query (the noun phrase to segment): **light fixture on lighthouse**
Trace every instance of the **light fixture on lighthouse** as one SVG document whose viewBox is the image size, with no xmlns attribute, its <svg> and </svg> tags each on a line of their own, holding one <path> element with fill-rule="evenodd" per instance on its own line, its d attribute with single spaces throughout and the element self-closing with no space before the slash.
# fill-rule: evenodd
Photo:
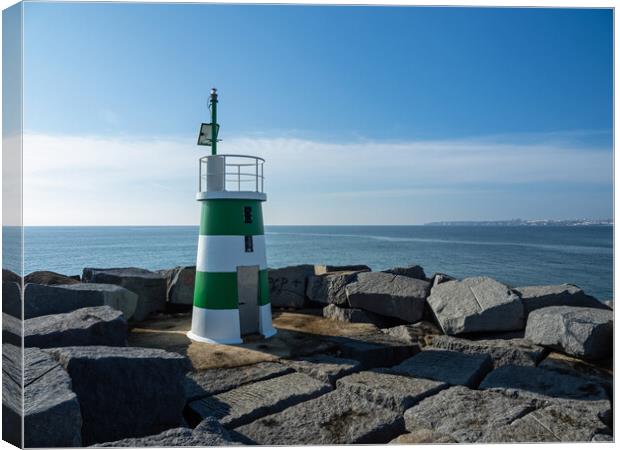
<svg viewBox="0 0 620 450">
<path fill-rule="evenodd" d="M 212 139 L 213 123 L 202 123 L 200 128 L 197 145 L 212 146 Z M 215 124 L 215 135 L 216 139 L 219 132 L 219 124 Z"/>
</svg>

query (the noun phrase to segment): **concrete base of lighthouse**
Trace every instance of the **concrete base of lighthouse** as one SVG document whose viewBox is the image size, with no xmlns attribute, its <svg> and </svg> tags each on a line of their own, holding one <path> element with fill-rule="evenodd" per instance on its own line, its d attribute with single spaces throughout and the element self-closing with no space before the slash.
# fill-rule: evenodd
<svg viewBox="0 0 620 450">
<path fill-rule="evenodd" d="M 238 309 L 223 310 L 207 309 L 194 306 L 192 314 L 192 324 L 191 329 L 187 334 L 188 338 L 198 342 L 216 344 L 240 344 L 244 341 L 241 339 L 240 318 Z M 278 331 L 272 325 L 271 305 L 268 304 L 259 306 L 259 333 L 266 338 L 274 336 Z"/>
</svg>

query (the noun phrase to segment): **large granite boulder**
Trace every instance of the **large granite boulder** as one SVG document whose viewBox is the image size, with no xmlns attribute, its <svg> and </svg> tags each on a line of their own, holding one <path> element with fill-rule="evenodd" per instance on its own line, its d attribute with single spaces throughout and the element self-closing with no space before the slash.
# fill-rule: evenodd
<svg viewBox="0 0 620 450">
<path fill-rule="evenodd" d="M 489 373 L 480 384 L 480 389 L 493 389 L 511 393 L 517 391 L 522 396 L 529 396 L 537 398 L 556 398 L 572 400 L 601 400 L 607 398 L 607 394 L 601 385 L 583 378 L 533 367 L 506 365 Z"/>
<path fill-rule="evenodd" d="M 243 437 L 250 443 L 273 446 L 314 445 L 367 444 L 386 443 L 404 431 L 402 412 L 392 409 L 382 407 L 344 389 L 338 389 L 319 397 L 288 408 L 278 413 L 270 415 L 235 429 Z"/>
<path fill-rule="evenodd" d="M 434 335 L 429 338 L 429 345 L 438 348 L 469 354 L 487 354 L 491 357 L 495 368 L 510 364 L 516 365 L 535 366 L 543 359 L 547 352 L 543 347 L 536 345 L 525 339 L 484 339 L 475 341 L 444 335 Z"/>
<path fill-rule="evenodd" d="M 385 316 L 397 318 L 409 322 L 416 322 L 422 319 L 426 299 L 431 285 L 426 281 L 399 275 L 377 272 L 359 273 L 356 280 L 345 287 L 346 294 L 350 307 L 358 308 Z"/>
<path fill-rule="evenodd" d="M 48 315 L 67 313 L 85 307 L 108 306 L 121 311 L 127 320 L 133 316 L 137 306 L 137 295 L 122 287 L 108 284 L 81 283 L 70 285 L 55 285 L 51 286 L 35 284 L 27 284 L 25 288 L 25 301 L 24 310 L 25 319 Z"/>
<path fill-rule="evenodd" d="M 10 344 L 21 347 L 22 346 L 23 330 L 23 321 L 17 318 L 3 312 L 2 315 L 2 342 Z"/>
<path fill-rule="evenodd" d="M 24 346 L 29 347 L 49 348 L 56 347 L 96 345 L 119 346 L 126 346 L 127 340 L 127 323 L 121 311 L 115 310 L 108 306 L 82 308 L 72 312 L 63 314 L 56 314 L 32 318 L 24 321 Z"/>
<path fill-rule="evenodd" d="M 606 309 L 607 306 L 593 297 L 588 295 L 581 289 L 574 285 L 566 284 L 554 285 L 532 286 L 514 288 L 514 291 L 520 296 L 526 317 L 533 311 L 539 309 L 551 306 L 567 306 L 580 307 L 599 308 Z"/>
<path fill-rule="evenodd" d="M 337 388 L 347 390 L 381 406 L 403 412 L 421 400 L 449 387 L 448 383 L 426 379 L 416 378 L 376 370 L 356 373 L 337 380 Z"/>
<path fill-rule="evenodd" d="M 404 416 L 406 426 L 409 431 L 438 438 L 429 442 L 442 442 L 451 441 L 460 443 L 507 442 L 525 442 L 589 441 L 604 438 L 610 431 L 597 416 L 595 402 L 567 402 L 543 401 L 532 398 L 506 395 L 504 392 L 472 390 L 461 386 L 455 386 L 426 399 L 406 411 Z"/>
<path fill-rule="evenodd" d="M 404 341 L 382 332 L 378 332 L 372 334 L 362 335 L 351 337 L 333 337 L 328 339 L 338 345 L 340 357 L 359 361 L 364 369 L 393 366 L 417 354 L 420 350 L 420 346 L 416 343 Z"/>
<path fill-rule="evenodd" d="M 198 371 L 193 371 L 188 374 L 185 384 L 185 389 L 187 400 L 194 400 L 214 395 L 232 390 L 246 384 L 252 383 L 269 379 L 292 373 L 293 369 L 286 365 L 274 362 L 261 362 L 251 365 L 229 368 L 216 368 Z"/>
<path fill-rule="evenodd" d="M 366 265 L 314 265 L 314 275 L 321 275 L 329 273 L 340 272 L 349 272 L 353 271 L 357 272 L 364 271 L 371 271 L 370 267 Z"/>
<path fill-rule="evenodd" d="M 33 283 L 33 284 L 52 285 L 67 285 L 76 284 L 80 283 L 79 277 L 74 277 L 68 276 L 54 272 L 50 271 L 37 271 L 29 274 L 24 277 L 24 284 Z"/>
<path fill-rule="evenodd" d="M 344 307 L 349 307 L 345 290 L 346 285 L 354 281 L 360 272 L 358 271 L 344 271 L 342 272 L 330 272 L 319 275 L 314 275 L 309 277 L 306 292 L 308 299 L 314 302 L 325 304 L 333 304 Z"/>
<path fill-rule="evenodd" d="M 196 272 L 196 266 L 178 266 L 172 269 L 156 271 L 156 273 L 163 275 L 166 281 L 166 299 L 170 304 L 177 305 L 193 305 L 194 292 Z"/>
<path fill-rule="evenodd" d="M 442 273 L 435 273 L 430 279 L 431 287 L 434 287 L 444 282 L 456 280 L 456 278 L 452 276 Z"/>
<path fill-rule="evenodd" d="M 76 395 L 72 390 L 72 383 L 70 377 L 60 365 L 48 354 L 36 348 L 26 348 L 24 352 L 24 434 L 26 447 L 65 447 L 82 446 L 81 431 L 82 422 L 80 407 Z"/>
<path fill-rule="evenodd" d="M 426 275 L 422 267 L 416 264 L 406 267 L 398 267 L 392 268 L 382 272 L 386 273 L 403 276 L 421 280 L 427 281 Z"/>
<path fill-rule="evenodd" d="M 340 358 L 323 354 L 300 357 L 288 360 L 281 360 L 282 363 L 292 368 L 297 372 L 303 373 L 322 382 L 331 384 L 333 387 L 337 380 L 345 376 L 361 370 L 361 364 L 357 361 L 350 359 Z"/>
<path fill-rule="evenodd" d="M 16 273 L 10 270 L 3 268 L 2 271 L 2 281 L 5 282 L 14 282 L 20 284 L 21 284 L 22 280 L 20 276 Z"/>
<path fill-rule="evenodd" d="M 423 347 L 429 344 L 433 336 L 441 334 L 443 333 L 434 323 L 423 321 L 413 324 L 399 325 L 394 327 L 384 328 L 379 331 L 389 335 L 398 340 L 414 344 L 418 344 Z"/>
<path fill-rule="evenodd" d="M 488 355 L 480 354 L 467 354 L 445 350 L 426 349 L 416 355 L 389 369 L 391 372 L 419 378 L 424 378 L 443 382 L 453 385 L 462 385 L 470 387 L 476 387 L 484 377 L 492 368 L 492 361 Z"/>
<path fill-rule="evenodd" d="M 611 357 L 613 345 L 613 311 L 606 309 L 559 306 L 554 306 L 535 310 L 529 315 L 526 328 L 525 337 L 536 344 L 555 349 L 580 358 L 593 360 Z"/>
<path fill-rule="evenodd" d="M 519 297 L 508 287 L 488 277 L 474 277 L 465 279 L 445 282 L 433 287 L 427 301 L 444 332 L 450 335 L 465 333 L 492 331 L 507 331 L 523 329 L 525 324 L 523 306 Z"/>
<path fill-rule="evenodd" d="M 273 307 L 290 308 L 303 308 L 306 303 L 306 290 L 309 277 L 314 276 L 314 266 L 306 264 L 304 265 L 291 266 L 268 270 L 269 290 L 270 301 Z"/>
<path fill-rule="evenodd" d="M 376 321 L 367 312 L 356 308 L 346 308 L 340 307 L 334 304 L 330 304 L 323 308 L 323 317 L 333 320 L 350 323 L 367 323 L 372 324 Z"/>
<path fill-rule="evenodd" d="M 234 428 L 254 421 L 260 418 L 280 411 L 298 403 L 306 401 L 324 394 L 332 389 L 330 385 L 300 373 L 293 373 L 244 385 L 229 391 L 193 401 L 187 406 L 193 416 L 201 420 L 207 417 L 215 417 L 227 428 Z"/>
<path fill-rule="evenodd" d="M 233 445 L 238 447 L 242 444 L 233 440 L 227 430 L 223 428 L 216 419 L 212 417 L 208 417 L 201 422 L 197 427 L 193 429 L 184 427 L 170 429 L 156 435 L 137 438 L 128 438 L 116 441 L 103 443 L 94 445 L 93 447 L 132 447 L 132 448 L 145 447 L 209 447 Z"/>
<path fill-rule="evenodd" d="M 3 312 L 21 320 L 22 316 L 22 306 L 21 283 L 10 281 L 2 281 L 2 310 Z"/>
<path fill-rule="evenodd" d="M 131 268 L 112 268 L 108 269 L 90 268 L 84 268 L 82 278 L 84 282 L 113 284 L 121 286 L 133 292 L 138 295 L 138 301 L 136 310 L 133 316 L 134 320 L 139 321 L 144 320 L 151 312 L 161 311 L 165 309 L 166 300 L 167 282 L 165 277 L 160 273 L 153 272 L 143 269 L 129 267 Z"/>
<path fill-rule="evenodd" d="M 148 436 L 182 424 L 183 417 L 182 412 L 186 402 L 184 391 L 185 374 L 191 369 L 191 365 L 185 357 L 164 350 L 128 347 L 88 346 L 84 347 L 65 347 L 45 350 L 53 355 L 68 372 L 80 405 L 83 420 L 82 431 L 82 441 L 86 445 L 132 437 Z"/>
<path fill-rule="evenodd" d="M 613 366 L 603 367 L 599 365 L 563 354 L 555 352 L 551 352 L 546 358 L 539 363 L 537 367 L 543 369 L 584 379 L 600 385 L 605 389 L 609 398 L 613 398 Z"/>
<path fill-rule="evenodd" d="M 2 439 L 19 448 L 23 447 L 22 442 L 22 428 L 23 410 L 22 406 L 23 398 L 23 385 L 22 381 L 23 371 L 23 353 L 20 346 L 21 342 L 16 346 L 4 340 L 2 344 Z"/>
</svg>

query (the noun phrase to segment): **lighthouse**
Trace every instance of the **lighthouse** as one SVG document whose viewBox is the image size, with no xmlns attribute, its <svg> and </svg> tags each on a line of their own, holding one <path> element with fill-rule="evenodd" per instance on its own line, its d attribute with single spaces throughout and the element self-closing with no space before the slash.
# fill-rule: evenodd
<svg viewBox="0 0 620 450">
<path fill-rule="evenodd" d="M 218 94 L 216 89 L 212 89 L 209 102 L 211 113 L 211 123 L 202 123 L 197 144 L 211 147 L 211 154 L 199 159 L 198 191 L 196 199 L 201 203 L 201 214 L 197 256 L 195 286 L 191 329 L 187 335 L 194 341 L 223 344 L 237 344 L 243 342 L 242 336 L 257 334 L 267 337 L 273 336 L 276 332 L 272 325 L 271 308 L 269 296 L 267 266 L 262 207 L 262 203 L 266 201 L 263 171 L 264 159 L 245 155 L 217 154 L 219 126 L 217 119 Z"/>
</svg>

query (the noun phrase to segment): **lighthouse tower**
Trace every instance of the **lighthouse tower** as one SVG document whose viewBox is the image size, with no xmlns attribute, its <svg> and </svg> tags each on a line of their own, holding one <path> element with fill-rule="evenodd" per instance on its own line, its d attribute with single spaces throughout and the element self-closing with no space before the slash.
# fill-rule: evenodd
<svg viewBox="0 0 620 450">
<path fill-rule="evenodd" d="M 255 156 L 217 154 L 218 131 L 217 116 L 218 95 L 216 89 L 212 89 L 209 102 L 212 118 L 211 124 L 201 124 L 198 145 L 211 146 L 211 155 L 200 158 L 197 200 L 201 203 L 201 216 L 198 247 L 194 299 L 191 330 L 187 334 L 190 339 L 201 342 L 225 344 L 242 343 L 242 336 L 259 333 L 265 337 L 273 336 L 276 332 L 272 325 L 271 310 L 269 295 L 266 254 L 262 210 L 262 202 L 266 201 L 266 195 L 263 191 L 263 159 Z"/>
</svg>

